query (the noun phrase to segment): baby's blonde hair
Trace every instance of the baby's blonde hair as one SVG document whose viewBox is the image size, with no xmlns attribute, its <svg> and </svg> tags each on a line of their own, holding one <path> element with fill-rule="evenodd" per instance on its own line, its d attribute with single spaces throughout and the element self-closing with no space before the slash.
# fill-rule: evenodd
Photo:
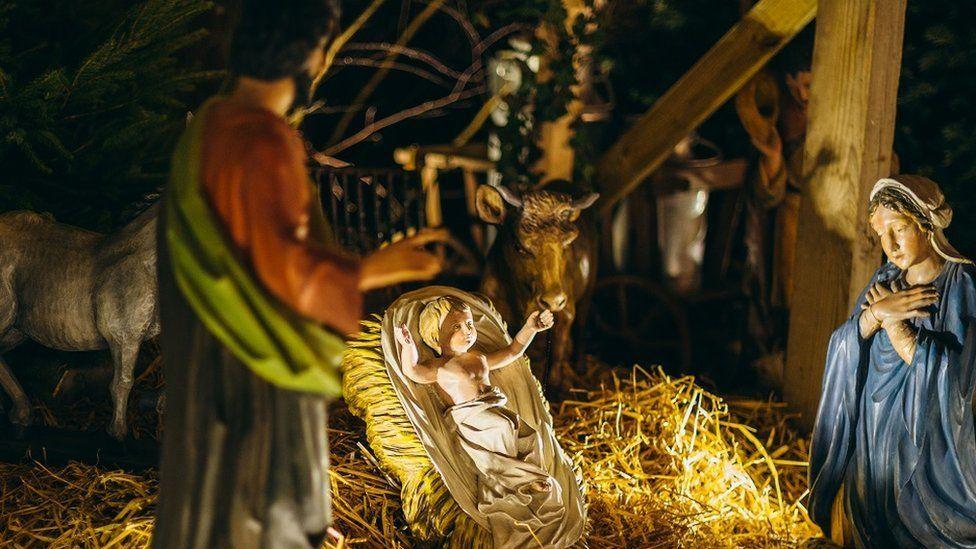
<svg viewBox="0 0 976 549">
<path fill-rule="evenodd" d="M 470 307 L 462 301 L 456 298 L 448 296 L 443 296 L 427 303 L 421 311 L 419 319 L 419 329 L 421 340 L 438 354 L 442 354 L 439 342 L 440 329 L 447 315 L 453 310 L 466 311 L 470 310 Z"/>
</svg>

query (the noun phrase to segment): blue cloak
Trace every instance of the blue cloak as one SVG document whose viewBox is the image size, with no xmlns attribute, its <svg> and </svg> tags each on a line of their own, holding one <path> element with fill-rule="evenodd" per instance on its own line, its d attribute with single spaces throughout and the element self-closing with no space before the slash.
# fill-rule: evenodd
<svg viewBox="0 0 976 549">
<path fill-rule="evenodd" d="M 974 434 L 973 399 L 976 364 L 976 269 L 972 264 L 947 262 L 933 284 L 941 296 L 930 317 L 911 320 L 918 331 L 917 347 L 911 365 L 904 362 L 895 351 L 884 329 L 865 340 L 860 337 L 858 318 L 867 291 L 863 292 L 851 317 L 833 333 L 828 350 L 821 398 L 811 445 L 809 514 L 829 537 L 831 529 L 831 508 L 839 488 L 844 484 L 844 512 L 852 526 L 858 547 L 976 547 L 976 438 Z M 875 273 L 871 283 L 893 281 L 902 271 L 889 262 Z"/>
</svg>

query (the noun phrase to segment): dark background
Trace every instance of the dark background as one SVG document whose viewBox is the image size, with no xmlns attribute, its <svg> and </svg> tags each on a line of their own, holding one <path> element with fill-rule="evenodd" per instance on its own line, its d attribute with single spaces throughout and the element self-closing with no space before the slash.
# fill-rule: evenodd
<svg viewBox="0 0 976 549">
<path fill-rule="evenodd" d="M 187 115 L 206 98 L 229 87 L 222 69 L 240 0 L 163 0 L 0 0 L 0 211 L 23 209 L 52 212 L 58 220 L 98 231 L 112 231 L 151 201 L 165 180 L 170 153 Z M 956 213 L 948 237 L 965 255 L 976 256 L 976 114 L 969 103 L 976 73 L 976 36 L 971 31 L 976 5 L 944 1 L 912 1 L 907 16 L 895 141 L 903 172 L 926 174 L 940 183 Z M 595 158 L 714 44 L 740 18 L 740 2 L 731 0 L 635 0 L 611 2 L 598 18 L 598 31 L 587 37 L 612 86 L 615 107 L 609 120 L 582 134 L 583 158 Z M 556 5 L 540 0 L 449 0 L 422 28 L 408 45 L 428 52 L 453 71 L 461 72 L 479 60 L 484 66 L 494 51 L 507 45 L 503 39 L 479 56 L 472 56 L 472 44 L 513 23 L 532 28 L 544 19 L 561 20 Z M 776 319 L 769 349 L 749 350 L 750 300 L 742 295 L 702 305 L 688 304 L 688 321 L 698 335 L 714 331 L 718 340 L 697 340 L 695 362 L 716 365 L 711 378 L 748 385 L 752 378 L 741 375 L 745 364 L 776 349 L 785 332 L 785 318 Z M 395 124 L 338 153 L 337 157 L 363 167 L 393 167 L 393 149 L 407 145 L 449 143 L 467 126 L 488 95 L 482 94 Z M 350 48 L 339 54 L 316 99 L 324 103 L 324 111 L 307 117 L 301 129 L 315 150 L 327 148 L 343 107 L 350 104 L 376 69 L 355 64 L 374 61 L 379 52 Z M 342 137 L 352 135 L 367 123 L 448 94 L 451 77 L 437 79 L 393 69 L 354 118 Z M 107 353 L 79 357 L 26 345 L 7 357 L 32 394 L 48 394 L 68 365 L 100 372 L 91 379 L 90 387 L 105 388 L 109 375 Z M 428 4 L 421 1 L 387 0 L 351 43 L 392 43 Z M 755 156 L 731 104 L 724 106 L 700 128 L 701 135 L 719 144 L 727 158 Z M 809 64 L 813 43 L 812 24 L 772 62 L 776 70 L 794 70 Z M 446 222 L 461 227 L 466 221 L 460 193 L 449 182 L 444 185 Z M 344 1 L 343 26 L 353 21 L 369 2 Z M 627 348 L 605 338 L 590 347 L 599 353 Z M 603 353 L 605 360 L 625 363 L 633 357 L 615 357 Z M 661 309 L 636 300 L 642 310 Z M 468 87 L 484 86 L 483 74 Z M 424 62 L 411 64 L 434 73 Z M 484 127 L 473 140 L 486 139 Z M 673 321 L 663 314 L 663 326 Z M 731 279 L 724 289 L 740 283 Z"/>
<path fill-rule="evenodd" d="M 108 231 L 125 218 L 130 207 L 163 182 L 168 155 L 186 112 L 227 83 L 220 71 L 238 2 L 225 0 L 212 7 L 202 1 L 45 0 L 0 0 L 0 211 L 23 208 L 51 211 L 62 221 Z M 957 214 L 949 233 L 956 246 L 971 256 L 976 250 L 976 194 L 971 191 L 976 180 L 976 117 L 969 101 L 976 76 L 976 38 L 969 26 L 976 15 L 976 7 L 969 3 L 911 1 L 908 10 L 895 144 L 904 171 L 926 174 L 942 184 Z M 599 58 L 607 64 L 617 107 L 597 146 L 613 141 L 633 114 L 643 112 L 739 18 L 739 2 L 706 0 L 638 0 L 610 3 L 596 40 Z M 413 143 L 446 143 L 465 127 L 486 97 L 482 95 L 392 126 L 338 155 L 362 166 L 391 166 L 393 148 Z M 536 22 L 548 8 L 544 2 L 450 0 L 445 4 L 458 12 L 481 38 L 513 21 Z M 409 45 L 428 51 L 457 72 L 472 64 L 470 41 L 458 20 L 440 11 L 429 20 Z M 366 103 L 375 119 L 446 94 L 445 85 L 394 69 Z M 364 58 L 363 52 L 343 52 L 318 96 L 330 109 L 348 105 L 375 68 L 343 65 L 343 58 Z M 391 42 L 426 3 L 387 1 L 352 42 Z M 750 155 L 752 150 L 729 104 L 702 126 L 701 133 L 722 146 L 727 157 Z M 314 147 L 324 148 L 340 114 L 316 114 L 308 118 L 302 128 Z M 804 60 L 812 46 L 812 29 L 807 29 L 783 55 Z M 354 19 L 368 3 L 350 0 L 343 4 L 345 25 Z M 346 135 L 361 129 L 367 112 L 358 112 Z"/>
</svg>

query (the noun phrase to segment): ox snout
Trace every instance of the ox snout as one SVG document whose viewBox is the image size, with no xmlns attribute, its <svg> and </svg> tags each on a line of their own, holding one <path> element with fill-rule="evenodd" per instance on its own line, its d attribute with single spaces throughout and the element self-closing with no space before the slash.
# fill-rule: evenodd
<svg viewBox="0 0 976 549">
<path fill-rule="evenodd" d="M 539 306 L 552 312 L 558 312 L 564 309 L 567 303 L 567 295 L 563 292 L 559 292 L 557 293 L 549 293 L 541 295 L 537 299 Z"/>
</svg>

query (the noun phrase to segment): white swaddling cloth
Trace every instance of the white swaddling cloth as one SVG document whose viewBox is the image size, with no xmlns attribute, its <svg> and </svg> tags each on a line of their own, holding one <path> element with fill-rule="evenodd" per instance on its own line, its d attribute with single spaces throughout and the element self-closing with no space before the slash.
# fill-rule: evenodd
<svg viewBox="0 0 976 549">
<path fill-rule="evenodd" d="M 568 548 L 581 537 L 585 520 L 583 497 L 570 461 L 559 446 L 552 429 L 552 418 L 546 410 L 538 385 L 525 359 L 490 373 L 492 390 L 471 401 L 448 407 L 442 402 L 434 386 L 419 385 L 407 379 L 400 366 L 400 349 L 394 335 L 394 328 L 405 323 L 417 342 L 419 315 L 425 304 L 439 297 L 452 295 L 470 306 L 478 336 L 474 349 L 486 353 L 507 346 L 511 341 L 498 314 L 482 300 L 454 288 L 435 286 L 405 294 L 387 309 L 383 319 L 382 344 L 388 374 L 407 415 L 449 491 L 464 512 L 492 534 L 495 549 L 530 547 Z M 418 343 L 421 362 L 433 358 L 432 350 Z M 537 483 L 547 481 L 552 485 L 549 491 L 539 490 Z"/>
<path fill-rule="evenodd" d="M 542 469 L 541 458 L 542 442 L 538 432 L 505 407 L 508 398 L 496 387 L 488 387 L 476 399 L 449 407 L 446 413 L 455 421 L 460 445 L 471 459 L 479 473 L 478 483 L 479 489 L 478 510 L 488 518 L 495 547 L 530 547 L 551 542 L 554 532 L 558 530 L 565 515 L 560 486 Z"/>
</svg>

